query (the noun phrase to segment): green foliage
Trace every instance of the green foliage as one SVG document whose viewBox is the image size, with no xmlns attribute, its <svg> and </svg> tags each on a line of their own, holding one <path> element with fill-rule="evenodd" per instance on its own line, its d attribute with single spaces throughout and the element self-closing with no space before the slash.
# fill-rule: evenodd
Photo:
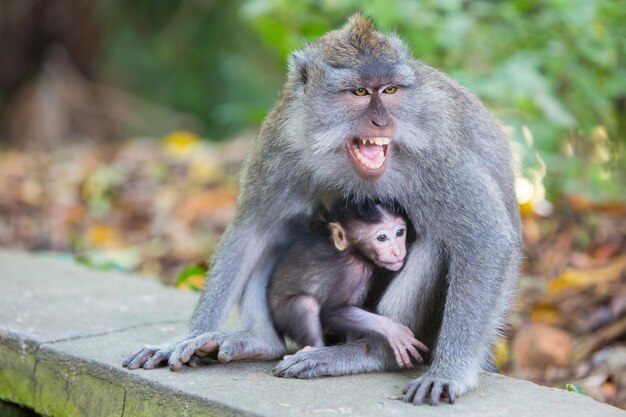
<svg viewBox="0 0 626 417">
<path fill-rule="evenodd" d="M 257 0 L 222 2 L 180 0 L 157 6 L 148 1 L 124 2 L 118 0 L 106 3 L 105 20 L 110 28 L 106 68 L 153 100 L 171 104 L 199 117 L 213 137 L 229 135 L 244 127 L 257 125 L 271 104 L 280 85 L 287 55 L 293 50 L 339 26 L 354 12 L 361 11 L 373 18 L 382 31 L 395 30 L 407 41 L 418 58 L 446 72 L 478 94 L 494 111 L 503 124 L 512 127 L 512 137 L 529 148 L 522 161 L 527 170 L 547 165 L 549 189 L 582 192 L 599 199 L 623 196 L 626 135 L 626 3 L 609 0 L 517 0 L 502 2 L 482 0 L 394 0 L 304 0 Z M 529 126 L 533 140 L 530 144 L 521 130 Z"/>
<path fill-rule="evenodd" d="M 201 265 L 196 264 L 188 266 L 181 272 L 177 278 L 175 285 L 180 288 L 187 288 L 193 291 L 198 292 L 202 290 L 208 269 L 206 265 Z"/>
<path fill-rule="evenodd" d="M 262 49 L 257 37 L 239 17 L 237 1 L 190 1 L 180 0 L 164 2 L 114 0 L 100 3 L 102 25 L 105 29 L 103 73 L 108 77 L 156 103 L 169 105 L 190 115 L 188 119 L 183 118 L 176 127 L 201 130 L 192 120 L 199 120 L 205 128 L 202 134 L 215 138 L 230 136 L 246 128 L 256 128 L 273 101 L 282 79 L 280 69 L 271 51 Z M 162 129 L 152 134 L 165 134 Z"/>
<path fill-rule="evenodd" d="M 585 390 L 581 387 L 577 385 L 573 384 L 566 384 L 565 387 L 567 391 L 574 392 L 581 394 L 586 395 L 586 394 Z"/>
</svg>

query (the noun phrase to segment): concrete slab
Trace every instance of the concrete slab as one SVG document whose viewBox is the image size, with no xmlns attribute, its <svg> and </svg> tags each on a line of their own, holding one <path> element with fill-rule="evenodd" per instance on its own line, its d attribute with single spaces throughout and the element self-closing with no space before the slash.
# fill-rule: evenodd
<svg viewBox="0 0 626 417">
<path fill-rule="evenodd" d="M 402 386 L 420 372 L 384 373 L 306 380 L 274 378 L 270 371 L 276 362 L 218 364 L 214 363 L 195 369 L 186 368 L 175 373 L 165 369 L 128 371 L 120 365 L 126 354 L 144 344 L 164 342 L 183 332 L 196 299 L 195 295 L 164 287 L 157 283 L 122 274 L 104 273 L 33 255 L 0 251 L 0 398 L 33 408 L 40 413 L 53 416 L 201 416 L 233 416 L 246 415 L 269 416 L 334 416 L 341 415 L 364 416 L 448 416 L 565 416 L 606 417 L 626 415 L 624 411 L 594 401 L 583 395 L 538 386 L 532 383 L 493 374 L 484 374 L 478 389 L 460 398 L 455 405 L 413 407 L 400 401 Z M 132 297 L 139 294 L 145 298 L 134 301 Z"/>
<path fill-rule="evenodd" d="M 11 251 L 0 251 L 0 332 L 5 333 L 15 332 L 23 338 L 42 343 L 106 333 L 152 323 L 187 323 L 198 296 L 190 292 L 167 290 L 159 283 L 153 280 L 133 277 L 129 280 L 129 275 L 87 269 L 70 261 L 55 259 L 49 256 L 37 256 Z"/>
</svg>

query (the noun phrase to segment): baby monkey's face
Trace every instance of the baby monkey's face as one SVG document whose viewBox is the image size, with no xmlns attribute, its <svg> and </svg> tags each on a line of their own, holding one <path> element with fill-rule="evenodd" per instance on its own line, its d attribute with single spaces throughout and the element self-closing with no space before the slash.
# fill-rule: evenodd
<svg viewBox="0 0 626 417">
<path fill-rule="evenodd" d="M 367 257 L 376 265 L 391 271 L 397 271 L 403 266 L 406 253 L 406 240 L 407 228 L 406 221 L 401 217 L 387 214 L 380 223 L 372 224 L 360 224 L 364 229 L 361 234 L 361 241 L 364 245 L 364 251 Z"/>
</svg>

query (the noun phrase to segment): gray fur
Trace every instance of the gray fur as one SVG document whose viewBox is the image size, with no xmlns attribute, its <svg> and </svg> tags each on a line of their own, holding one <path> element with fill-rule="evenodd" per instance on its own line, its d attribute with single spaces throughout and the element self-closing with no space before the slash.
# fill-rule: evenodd
<svg viewBox="0 0 626 417">
<path fill-rule="evenodd" d="M 283 354 L 259 288 L 264 284 L 282 248 L 293 239 L 291 223 L 310 214 L 311 206 L 334 195 L 395 199 L 405 208 L 419 235 L 403 270 L 380 300 L 380 312 L 409 325 L 417 338 L 434 348 L 430 370 L 407 387 L 405 401 L 437 403 L 445 392 L 451 400 L 477 384 L 478 373 L 504 323 L 516 290 L 521 247 L 521 226 L 513 186 L 514 180 L 508 140 L 494 119 L 473 94 L 437 70 L 413 59 L 399 38 L 374 32 L 367 20 L 357 14 L 344 28 L 330 33 L 291 56 L 289 75 L 279 100 L 265 120 L 242 173 L 238 210 L 214 257 L 207 286 L 194 313 L 188 338 L 166 347 L 172 369 L 189 360 L 189 352 L 203 340 L 241 347 L 240 356 L 275 358 Z M 357 174 L 342 147 L 346 138 L 359 135 L 359 116 L 337 98 L 339 89 L 354 88 L 364 67 L 395 73 L 389 82 L 403 84 L 402 106 L 388 110 L 398 128 L 385 173 L 379 179 L 365 179 Z M 308 377 L 395 369 L 394 358 L 382 339 L 376 338 L 298 353 L 279 364 L 283 376 Z M 256 296 L 243 298 L 242 315 L 250 334 L 214 334 L 231 304 L 250 287 Z M 145 365 L 146 350 L 130 357 L 125 363 L 129 368 Z"/>
</svg>

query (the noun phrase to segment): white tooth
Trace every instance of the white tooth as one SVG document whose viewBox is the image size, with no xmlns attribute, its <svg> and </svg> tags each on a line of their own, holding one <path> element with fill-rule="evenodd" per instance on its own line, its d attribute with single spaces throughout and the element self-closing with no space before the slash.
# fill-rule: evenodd
<svg viewBox="0 0 626 417">
<path fill-rule="evenodd" d="M 360 139 L 363 145 L 366 145 L 367 141 L 367 139 L 363 138 Z"/>
<path fill-rule="evenodd" d="M 388 145 L 390 143 L 390 139 L 388 138 L 381 138 L 382 140 L 382 144 L 384 145 Z"/>
<path fill-rule="evenodd" d="M 382 138 L 375 138 L 374 141 L 376 145 L 380 145 L 384 144 L 382 142 Z"/>
</svg>

